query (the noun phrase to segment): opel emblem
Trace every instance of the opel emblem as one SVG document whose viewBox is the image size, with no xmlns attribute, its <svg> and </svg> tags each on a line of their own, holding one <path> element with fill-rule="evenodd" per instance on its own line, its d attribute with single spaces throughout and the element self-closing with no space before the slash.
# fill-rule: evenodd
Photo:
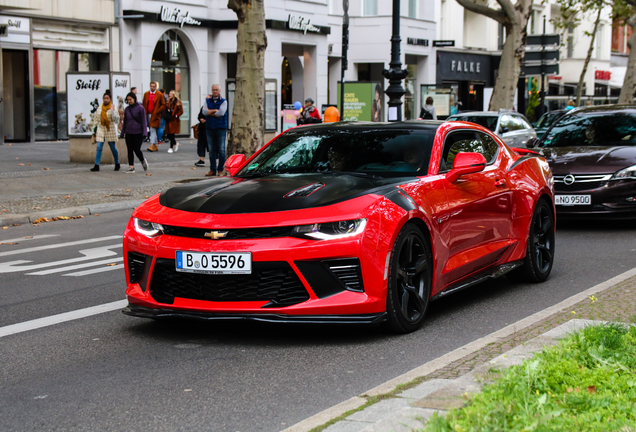
<svg viewBox="0 0 636 432">
<path fill-rule="evenodd" d="M 220 232 L 222 231 L 213 231 L 209 232 L 204 233 L 204 237 L 214 239 L 212 240 L 217 240 L 225 237 L 228 233 L 228 231 Z"/>
<path fill-rule="evenodd" d="M 565 185 L 571 185 L 575 182 L 575 178 L 573 175 L 569 174 L 564 177 L 563 181 Z"/>
</svg>

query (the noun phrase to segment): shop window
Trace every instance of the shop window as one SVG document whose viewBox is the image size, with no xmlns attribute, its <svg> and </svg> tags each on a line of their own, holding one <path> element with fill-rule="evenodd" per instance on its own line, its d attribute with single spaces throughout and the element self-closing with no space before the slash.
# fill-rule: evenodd
<svg viewBox="0 0 636 432">
<path fill-rule="evenodd" d="M 227 111 L 228 117 L 228 130 L 231 130 L 232 120 L 233 108 L 235 96 L 236 84 L 234 79 L 228 79 L 226 82 L 226 99 L 228 103 Z"/>
<path fill-rule="evenodd" d="M 55 73 L 56 67 L 56 52 L 52 50 L 33 49 L 34 113 L 35 140 L 55 140 L 57 129 L 57 114 L 56 87 L 55 89 L 56 81 Z"/>
<path fill-rule="evenodd" d="M 265 117 L 264 122 L 265 131 L 277 131 L 277 117 L 278 119 L 277 110 L 277 81 L 268 79 L 265 82 L 265 100 L 264 113 Z"/>
<path fill-rule="evenodd" d="M 237 71 L 237 54 L 235 53 L 229 53 L 226 55 L 227 67 L 227 79 L 236 79 Z"/>
<path fill-rule="evenodd" d="M 405 92 L 404 113 L 404 119 L 409 120 L 418 118 L 419 113 L 417 112 L 416 101 L 416 86 L 417 68 L 417 64 L 407 64 L 407 68 L 409 72 L 408 76 L 405 80 L 405 86 L 406 94 Z"/>
<path fill-rule="evenodd" d="M 370 64 L 368 63 L 360 63 L 357 65 L 358 77 L 358 81 L 369 81 L 371 80 L 370 73 Z"/>
</svg>

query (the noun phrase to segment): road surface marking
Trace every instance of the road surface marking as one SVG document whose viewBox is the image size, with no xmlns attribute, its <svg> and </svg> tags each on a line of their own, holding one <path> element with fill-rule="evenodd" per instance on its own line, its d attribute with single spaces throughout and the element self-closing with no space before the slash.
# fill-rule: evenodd
<svg viewBox="0 0 636 432">
<path fill-rule="evenodd" d="M 38 264 L 24 265 L 33 262 L 28 260 L 19 260 L 1 263 L 0 264 L 0 273 L 10 273 L 34 270 L 40 268 L 51 267 L 78 262 L 92 260 L 111 256 L 115 256 L 119 253 L 110 250 L 110 249 L 123 247 L 122 243 L 113 245 L 105 246 L 88 249 L 78 251 L 85 257 L 73 258 L 51 262 Z"/>
<path fill-rule="evenodd" d="M 48 245 L 36 247 L 22 249 L 11 251 L 0 252 L 0 257 L 4 256 L 8 256 L 26 253 L 59 248 L 64 247 L 91 243 L 104 241 L 118 239 L 122 240 L 123 236 L 121 235 L 114 235 L 116 236 L 100 237 L 102 238 L 89 239 L 71 242 Z"/>
<path fill-rule="evenodd" d="M 97 266 L 97 265 L 113 263 L 123 261 L 123 257 L 118 257 L 116 258 L 103 260 L 69 266 L 58 268 L 29 273 L 26 273 L 26 275 L 46 275 L 56 273 L 60 273 L 73 270 L 90 267 Z"/>
<path fill-rule="evenodd" d="M 50 316 L 3 327 L 0 327 L 0 338 L 6 336 L 57 324 L 96 315 L 103 313 L 121 309 L 128 304 L 127 300 L 121 300 L 109 303 L 73 311 Z"/>
<path fill-rule="evenodd" d="M 124 268 L 124 264 L 120 264 L 115 266 L 102 267 L 95 269 L 87 270 L 79 272 L 64 274 L 61 276 L 83 276 L 98 273 L 121 269 Z"/>
<path fill-rule="evenodd" d="M 39 240 L 45 238 L 56 237 L 60 235 L 58 234 L 51 234 L 49 235 L 43 235 L 25 236 L 29 238 L 26 238 L 22 237 L 11 239 L 0 239 L 0 243 L 4 243 L 15 242 L 21 243 L 26 241 Z"/>
</svg>

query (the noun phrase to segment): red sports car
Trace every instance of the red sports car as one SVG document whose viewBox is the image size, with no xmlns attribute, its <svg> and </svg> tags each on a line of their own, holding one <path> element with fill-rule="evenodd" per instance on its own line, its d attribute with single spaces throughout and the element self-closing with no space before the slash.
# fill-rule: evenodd
<svg viewBox="0 0 636 432">
<path fill-rule="evenodd" d="M 392 123 L 336 123 L 296 127 L 276 137 L 246 161 L 243 155 L 230 156 L 225 166 L 230 175 L 171 188 L 138 206 L 125 230 L 124 243 L 128 304 L 123 313 L 141 317 L 189 317 L 207 319 L 245 319 L 315 323 L 375 323 L 387 321 L 396 332 L 412 332 L 421 326 L 430 301 L 453 292 L 507 273 L 531 282 L 545 281 L 553 265 L 555 220 L 553 181 L 547 161 L 528 150 L 513 150 L 486 129 L 473 123 L 424 121 Z"/>
</svg>

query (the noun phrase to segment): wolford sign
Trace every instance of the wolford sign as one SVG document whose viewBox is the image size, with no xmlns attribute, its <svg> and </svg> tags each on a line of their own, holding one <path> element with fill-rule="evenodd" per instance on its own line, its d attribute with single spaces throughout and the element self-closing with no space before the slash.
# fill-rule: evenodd
<svg viewBox="0 0 636 432">
<path fill-rule="evenodd" d="M 196 20 L 189 16 L 189 12 L 182 13 L 181 9 L 161 6 L 159 17 L 160 21 L 164 22 L 180 24 L 178 25 L 182 28 L 186 24 L 200 26 L 201 22 Z"/>
<path fill-rule="evenodd" d="M 308 31 L 311 32 L 320 33 L 320 28 L 315 26 L 311 24 L 310 20 L 305 21 L 304 17 L 295 16 L 293 15 L 289 15 L 288 20 L 288 25 L 289 29 L 302 31 L 305 35 Z"/>
</svg>

